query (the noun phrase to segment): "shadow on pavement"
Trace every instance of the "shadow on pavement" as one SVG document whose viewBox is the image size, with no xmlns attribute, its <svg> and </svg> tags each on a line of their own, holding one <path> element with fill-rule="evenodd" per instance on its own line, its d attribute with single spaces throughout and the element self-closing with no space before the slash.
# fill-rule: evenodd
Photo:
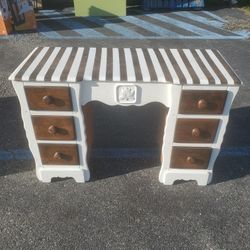
<svg viewBox="0 0 250 250">
<path fill-rule="evenodd" d="M 0 140 L 0 149 L 19 149 L 28 148 L 28 145 L 23 126 L 23 124 L 21 116 L 20 105 L 18 101 L 17 97 L 3 97 L 1 98 L 0 99 L 0 115 L 1 113 L 0 128 L 1 133 Z"/>
<path fill-rule="evenodd" d="M 0 176 L 4 176 L 33 170 L 34 168 L 34 163 L 33 161 L 9 159 L 8 158 L 4 159 L 5 158 L 3 153 L 7 153 L 11 154 L 10 150 L 18 152 L 22 151 L 24 149 L 28 150 L 28 145 L 23 126 L 20 110 L 20 106 L 17 97 L 2 97 L 0 100 L 0 115 L 1 113 L 0 128 L 1 133 L 0 140 L 0 151 L 1 155 L 0 160 Z"/>
<path fill-rule="evenodd" d="M 215 164 L 213 179 L 212 183 L 219 183 L 234 179 L 240 178 L 250 174 L 250 135 L 249 131 L 250 117 L 250 107 L 244 107 L 231 110 L 229 122 L 227 128 L 222 146 L 222 151 L 219 155 Z M 228 152 L 227 148 L 232 149 Z M 224 149 L 226 154 L 223 154 Z"/>
</svg>

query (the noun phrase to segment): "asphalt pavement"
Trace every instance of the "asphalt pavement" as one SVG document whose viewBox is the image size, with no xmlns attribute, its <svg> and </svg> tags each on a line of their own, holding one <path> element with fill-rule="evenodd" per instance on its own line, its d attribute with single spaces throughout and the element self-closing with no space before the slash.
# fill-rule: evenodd
<svg viewBox="0 0 250 250">
<path fill-rule="evenodd" d="M 39 46 L 155 47 L 176 48 L 218 48 L 244 82 L 234 102 L 221 153 L 216 161 L 212 183 L 205 187 L 199 187 L 194 181 L 178 182 L 172 186 L 165 186 L 158 182 L 159 164 L 159 156 L 143 154 L 132 157 L 126 155 L 91 157 L 91 181 L 84 184 L 78 184 L 72 179 L 56 179 L 50 184 L 41 183 L 36 179 L 34 161 L 27 159 L 10 159 L 0 158 L 0 249 L 153 249 L 250 249 L 250 140 L 249 130 L 250 126 L 250 40 L 179 40 L 163 39 L 133 40 L 119 39 L 51 40 L 37 34 L 17 35 L 8 40 L 0 40 L 0 150 L 27 150 L 28 146 L 23 127 L 18 100 L 11 84 L 7 79 L 9 75 L 34 47 Z M 105 116 L 112 129 L 99 130 L 100 137 L 96 144 L 96 148 L 108 147 L 136 148 L 142 152 L 146 148 L 155 148 L 157 138 L 153 136 L 158 132 L 157 122 L 151 121 L 161 121 L 163 112 L 160 106 L 145 107 L 142 112 L 137 110 L 127 111 L 135 122 L 126 129 L 119 126 L 119 121 L 126 118 L 119 111 L 104 105 L 96 104 L 96 124 L 102 124 Z M 144 132 L 137 135 L 130 132 L 134 128 Z M 118 141 L 116 135 L 120 136 Z"/>
</svg>

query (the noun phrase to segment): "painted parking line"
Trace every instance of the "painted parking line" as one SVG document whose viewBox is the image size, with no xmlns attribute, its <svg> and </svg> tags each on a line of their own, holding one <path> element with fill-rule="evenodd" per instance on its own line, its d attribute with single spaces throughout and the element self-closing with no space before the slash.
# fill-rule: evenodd
<svg viewBox="0 0 250 250">
<path fill-rule="evenodd" d="M 46 37 L 52 39 L 63 39 L 63 35 L 62 37 L 58 32 L 55 31 L 51 28 L 47 26 L 40 22 L 38 22 L 38 27 L 39 33 L 40 33 Z"/>
<path fill-rule="evenodd" d="M 105 37 L 102 33 L 98 32 L 93 29 L 74 20 L 74 21 L 69 17 L 65 18 L 65 16 L 61 16 L 60 18 L 60 13 L 55 11 L 56 12 L 51 13 L 51 12 L 48 13 L 44 12 L 44 15 L 48 17 L 52 16 L 52 20 L 60 23 L 69 29 L 72 30 L 82 36 L 84 36 L 87 38 Z M 54 15 L 58 15 L 57 16 L 55 20 Z"/>
<path fill-rule="evenodd" d="M 146 21 L 145 21 L 133 16 L 127 16 L 125 17 L 120 17 L 125 21 L 134 24 L 145 29 L 154 30 L 155 33 L 159 35 L 167 37 L 176 38 L 181 37 L 182 35 L 172 31 L 162 28 L 159 26 L 157 26 Z"/>
<path fill-rule="evenodd" d="M 203 23 L 207 25 L 209 25 L 213 27 L 215 27 L 222 28 L 225 22 L 223 22 L 209 18 L 195 14 L 194 14 L 191 12 L 185 11 L 181 11 L 183 12 L 176 12 L 173 14 L 177 15 L 188 18 L 188 19 L 197 21 L 198 22 Z"/>
<path fill-rule="evenodd" d="M 41 10 L 37 16 L 38 32 L 49 39 L 123 39 L 138 39 L 142 40 L 147 39 L 195 39 L 199 40 L 208 39 L 223 39 L 232 40 L 239 39 L 241 40 L 250 38 L 250 32 L 247 30 L 228 31 L 224 27 L 227 21 L 211 12 L 207 11 L 175 11 L 167 13 L 162 13 L 158 14 L 154 13 L 142 14 L 134 16 L 128 16 L 117 18 L 87 17 L 75 17 L 73 11 L 63 12 L 52 10 Z M 0 40 L 10 39 L 20 35 L 16 33 L 8 36 L 0 36 Z"/>
<path fill-rule="evenodd" d="M 0 150 L 0 161 L 4 161 L 21 160 L 32 160 L 33 158 L 33 157 L 31 153 L 28 149 L 12 149 L 8 150 Z"/>
<path fill-rule="evenodd" d="M 203 13 L 213 18 L 214 19 L 215 19 L 223 23 L 227 23 L 228 21 L 222 18 L 217 15 L 212 13 L 213 12 L 207 11 L 202 11 Z"/>
<path fill-rule="evenodd" d="M 245 39 L 246 39 L 250 38 L 250 31 L 248 30 L 243 29 L 241 30 L 234 31 L 234 33 L 244 38 Z"/>
<path fill-rule="evenodd" d="M 161 153 L 159 149 L 151 148 L 139 148 L 141 149 L 135 148 L 97 148 L 93 149 L 92 156 L 95 158 L 113 158 L 138 159 L 159 158 Z M 0 150 L 0 161 L 14 161 L 29 160 L 33 160 L 33 157 L 31 153 L 28 149 L 11 149 L 9 150 Z M 250 146 L 246 146 L 244 147 L 233 147 L 223 148 L 220 152 L 219 157 L 250 157 Z"/>
<path fill-rule="evenodd" d="M 169 23 L 176 26 L 184 28 L 184 29 L 192 31 L 194 33 L 202 36 L 205 37 L 216 39 L 222 38 L 223 36 L 217 33 L 212 32 L 198 27 L 194 25 L 190 24 L 186 22 L 181 21 L 165 15 L 157 14 L 152 14 L 148 16 L 164 22 Z"/>
<path fill-rule="evenodd" d="M 87 39 L 91 38 L 96 39 L 152 39 L 245 39 L 250 37 L 250 33 L 245 31 L 237 32 L 226 31 L 223 27 L 226 21 L 212 13 L 206 11 L 198 12 L 189 12 L 185 11 L 156 14 L 148 14 L 133 16 L 129 16 L 117 18 L 85 17 L 74 17 L 71 12 L 66 13 L 55 11 L 49 11 L 45 10 L 40 12 L 39 26 L 38 29 L 40 33 L 51 39 Z"/>
<path fill-rule="evenodd" d="M 86 19 L 91 21 L 95 23 L 104 27 L 105 28 L 110 29 L 115 32 L 120 34 L 126 38 L 130 38 L 133 37 L 134 39 L 139 38 L 144 38 L 144 36 L 130 29 L 124 27 L 118 24 L 114 23 L 111 21 L 104 19 L 92 17 L 87 17 Z"/>
</svg>

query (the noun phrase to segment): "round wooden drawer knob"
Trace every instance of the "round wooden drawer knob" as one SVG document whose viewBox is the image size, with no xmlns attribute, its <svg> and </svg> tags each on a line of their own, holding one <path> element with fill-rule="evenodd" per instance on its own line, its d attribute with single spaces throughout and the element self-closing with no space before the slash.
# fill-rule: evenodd
<svg viewBox="0 0 250 250">
<path fill-rule="evenodd" d="M 47 95 L 42 98 L 42 99 L 45 104 L 49 105 L 53 103 L 53 97 L 52 97 L 48 95 Z"/>
<path fill-rule="evenodd" d="M 57 133 L 57 129 L 56 126 L 52 125 L 50 127 L 49 125 L 48 132 L 48 133 L 53 135 Z"/>
<path fill-rule="evenodd" d="M 197 104 L 198 109 L 202 110 L 207 108 L 208 106 L 208 104 L 206 100 L 204 99 L 200 99 Z"/>
<path fill-rule="evenodd" d="M 63 155 L 59 152 L 55 152 L 53 158 L 57 160 L 59 160 L 63 159 Z"/>
<path fill-rule="evenodd" d="M 192 131 L 192 136 L 195 137 L 200 137 L 201 133 L 200 129 L 198 128 L 193 128 Z"/>
<path fill-rule="evenodd" d="M 195 159 L 193 157 L 189 156 L 186 158 L 187 163 L 192 164 L 196 163 L 195 162 Z"/>
</svg>

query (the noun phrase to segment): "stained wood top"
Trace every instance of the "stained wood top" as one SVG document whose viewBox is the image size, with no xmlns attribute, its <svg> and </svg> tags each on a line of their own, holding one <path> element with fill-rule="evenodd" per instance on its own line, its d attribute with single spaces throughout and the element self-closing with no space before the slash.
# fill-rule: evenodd
<svg viewBox="0 0 250 250">
<path fill-rule="evenodd" d="M 218 50 L 204 49 L 167 49 L 161 48 L 157 49 L 149 48 L 145 49 L 137 48 L 85 48 L 81 47 L 77 48 L 69 47 L 37 47 L 30 54 L 11 75 L 8 79 L 17 81 L 28 82 L 32 81 L 39 82 L 67 82 L 71 83 L 85 81 L 118 82 L 150 82 L 180 84 L 221 85 L 237 85 L 242 82 L 223 57 Z"/>
</svg>

